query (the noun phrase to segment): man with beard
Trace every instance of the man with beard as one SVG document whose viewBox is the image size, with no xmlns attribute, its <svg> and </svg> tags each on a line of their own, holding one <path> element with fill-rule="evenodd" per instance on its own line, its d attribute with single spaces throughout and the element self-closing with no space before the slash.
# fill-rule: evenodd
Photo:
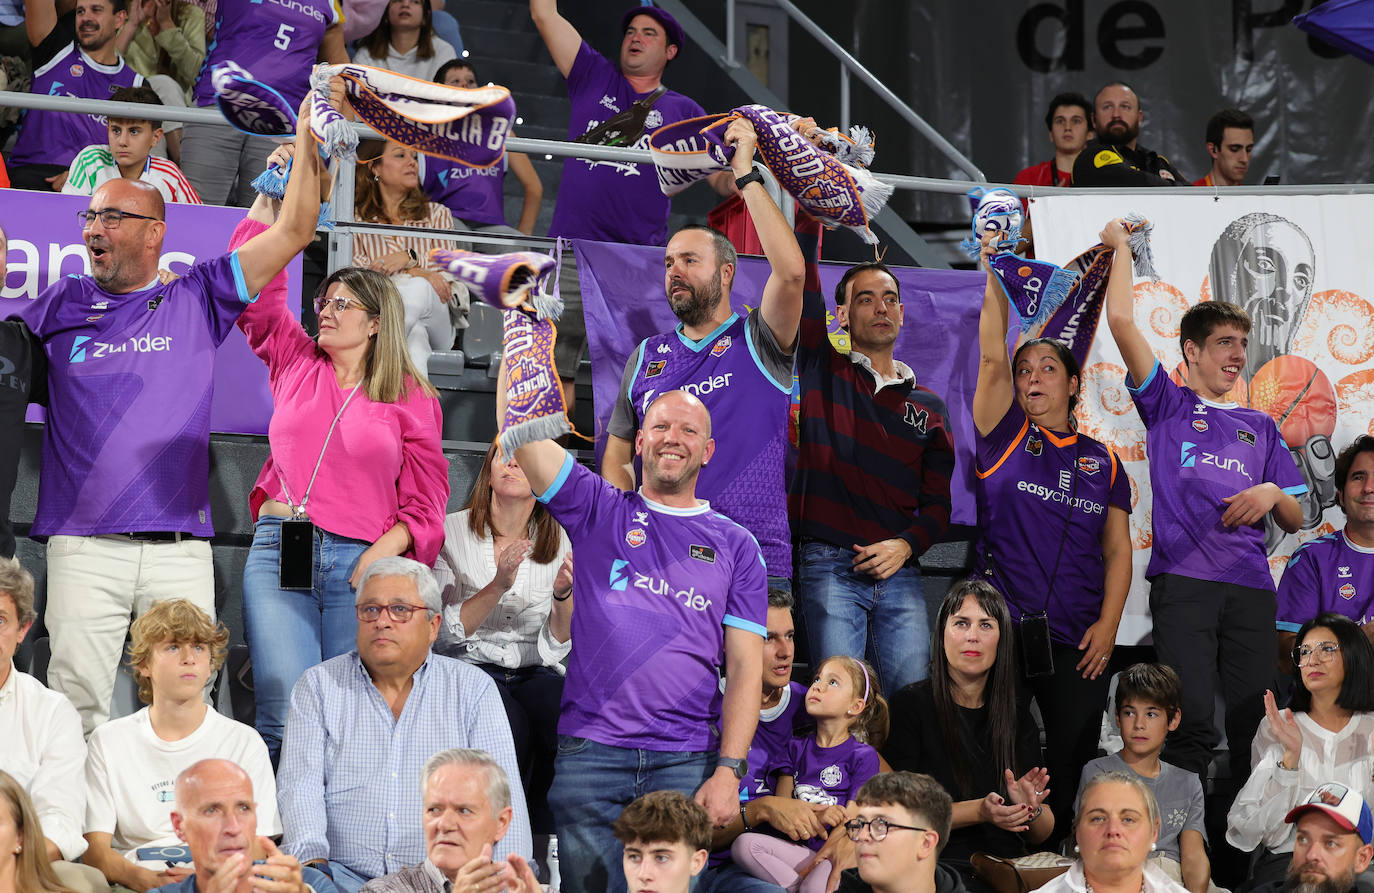
<svg viewBox="0 0 1374 893">
<path fill-rule="evenodd" d="M 25 22 L 34 68 L 31 93 L 105 100 L 115 88 L 141 85 L 144 79 L 127 64 L 116 49 L 115 36 L 128 20 L 128 0 L 78 0 L 73 11 L 59 17 L 54 0 L 29 0 L 25 5 Z M 10 159 L 9 174 L 14 188 L 61 191 L 69 163 L 85 146 L 109 141 L 104 116 L 33 110 L 25 111 Z"/>
<path fill-rule="evenodd" d="M 772 587 L 791 590 L 792 563 L 784 470 L 788 416 L 791 401 L 792 357 L 800 316 L 805 267 L 795 235 L 752 168 L 757 135 L 750 121 L 738 118 L 727 128 L 726 141 L 736 147 L 731 166 L 772 270 L 757 307 L 742 317 L 732 309 L 730 295 L 737 268 L 736 250 L 722 233 L 700 225 L 685 226 L 672 237 L 665 252 L 665 287 L 669 304 L 680 322 L 674 330 L 645 339 L 628 359 L 612 416 L 602 466 L 603 477 L 622 490 L 633 490 L 635 479 L 633 441 L 644 411 L 657 393 L 680 389 L 697 396 L 710 411 L 716 425 L 730 432 L 701 473 L 696 493 L 718 511 L 752 532 L 760 543 Z"/>
<path fill-rule="evenodd" d="M 549 802 L 558 832 L 562 889 L 567 893 L 624 893 L 627 885 L 619 867 L 623 850 L 610 825 L 640 793 L 674 789 L 701 802 L 716 827 L 727 825 L 739 815 L 739 784 L 748 774 L 747 756 L 759 719 L 768 601 L 764 566 L 758 545 L 748 532 L 695 497 L 700 468 L 715 452 L 710 413 L 700 400 L 682 389 L 660 394 L 648 405 L 634 444 L 643 466 L 643 486 L 636 492 L 619 492 L 549 439 L 527 444 L 513 451 L 535 494 L 567 532 L 576 555 L 573 584 L 578 598 L 572 621 L 572 642 L 558 730 L 560 738 Z M 717 684 L 722 671 L 727 682 L 722 693 Z"/>
<path fill-rule="evenodd" d="M 942 398 L 916 382 L 916 373 L 892 353 L 905 316 L 896 276 L 882 263 L 864 263 L 847 270 L 835 289 L 836 321 L 846 329 L 851 348 L 846 356 L 831 343 L 817 269 L 809 266 L 797 354 L 800 393 L 799 456 L 789 495 L 793 530 L 801 539 L 797 576 L 813 660 L 841 654 L 873 661 L 884 691 L 891 692 L 926 677 L 929 649 L 927 611 L 918 558 L 947 531 L 950 517 L 950 482 L 955 462 L 947 410 Z M 814 258 L 814 242 L 808 241 L 809 254 Z"/>
<path fill-rule="evenodd" d="M 1073 186 L 1167 186 L 1186 185 L 1186 181 L 1164 156 L 1138 145 L 1138 139 L 1144 115 L 1140 101 L 1131 86 L 1118 82 L 1104 86 L 1095 97 L 1092 122 L 1096 137 L 1083 147 L 1074 164 L 1072 182 Z"/>
<path fill-rule="evenodd" d="M 1321 786 L 1302 804 L 1291 810 L 1284 821 L 1297 827 L 1291 866 L 1283 883 L 1257 888 L 1256 893 L 1348 893 L 1356 888 L 1356 876 L 1368 869 L 1374 852 L 1374 815 L 1360 794 L 1341 784 L 1332 782 Z"/>
</svg>

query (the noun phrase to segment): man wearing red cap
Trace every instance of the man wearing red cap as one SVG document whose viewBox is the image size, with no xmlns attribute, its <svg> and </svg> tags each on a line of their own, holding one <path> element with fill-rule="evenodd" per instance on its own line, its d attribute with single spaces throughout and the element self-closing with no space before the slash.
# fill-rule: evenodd
<svg viewBox="0 0 1374 893">
<path fill-rule="evenodd" d="M 1369 868 L 1374 852 L 1374 815 L 1360 793 L 1336 782 L 1329 782 L 1320 786 L 1301 804 L 1291 810 L 1284 821 L 1297 827 L 1292 861 L 1283 884 L 1258 890 L 1288 893 L 1348 893 L 1355 889 L 1357 875 Z"/>
</svg>

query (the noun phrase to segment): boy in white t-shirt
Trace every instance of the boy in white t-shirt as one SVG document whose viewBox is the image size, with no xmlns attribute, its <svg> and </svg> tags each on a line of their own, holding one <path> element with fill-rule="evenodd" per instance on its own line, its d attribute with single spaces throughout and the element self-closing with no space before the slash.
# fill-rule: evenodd
<svg viewBox="0 0 1374 893">
<path fill-rule="evenodd" d="M 226 758 L 242 767 L 252 779 L 261 806 L 259 828 L 268 836 L 280 834 L 275 781 L 265 744 L 255 730 L 209 709 L 203 691 L 224 661 L 229 632 L 186 599 L 160 601 L 132 624 L 129 662 L 137 679 L 140 699 L 149 707 L 97 727 L 89 739 L 86 779 L 88 790 L 85 829 L 88 848 L 82 860 L 101 870 L 109 881 L 140 892 L 181 880 L 193 872 L 188 856 L 183 864 L 166 852 L 138 854 L 148 848 L 181 847 L 171 820 L 176 776 L 201 759 Z"/>
<path fill-rule="evenodd" d="M 162 120 L 149 118 L 130 119 L 111 116 L 107 120 L 108 143 L 86 146 L 72 160 L 62 192 L 68 194 L 93 195 L 98 187 L 109 180 L 121 178 L 140 179 L 153 185 L 161 192 L 166 203 L 202 204 L 201 199 L 176 163 L 167 158 L 151 154 L 163 137 Z M 109 98 L 114 101 L 162 105 L 157 93 L 147 85 L 117 88 Z"/>
</svg>

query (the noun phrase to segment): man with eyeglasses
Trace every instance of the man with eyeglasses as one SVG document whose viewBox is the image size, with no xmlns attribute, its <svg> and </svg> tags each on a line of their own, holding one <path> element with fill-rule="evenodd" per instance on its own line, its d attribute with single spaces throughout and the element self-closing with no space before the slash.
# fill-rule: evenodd
<svg viewBox="0 0 1374 893">
<path fill-rule="evenodd" d="M 845 830 L 855 845 L 858 867 L 842 873 L 838 893 L 962 893 L 964 887 L 958 872 L 936 861 L 949 834 L 952 818 L 952 802 L 948 793 L 930 776 L 903 771 L 876 775 L 861 788 L 856 797 L 857 815 L 845 824 Z"/>
<path fill-rule="evenodd" d="M 360 581 L 356 601 L 358 619 L 357 650 L 326 661 L 308 670 L 294 686 L 283 740 L 277 796 L 284 824 L 283 851 L 330 874 L 341 893 L 356 893 L 366 881 L 421 863 L 426 855 L 420 782 L 425 764 L 433 753 L 452 748 L 485 750 L 513 780 L 520 777 L 507 717 L 491 677 L 465 662 L 430 653 L 439 629 L 442 606 L 438 587 L 429 568 L 408 558 L 389 557 L 372 562 Z M 508 833 L 495 844 L 492 858 L 500 861 L 513 852 L 529 860 L 532 842 L 524 793 L 517 784 L 511 790 L 512 817 Z"/>
<path fill-rule="evenodd" d="M 157 600 L 183 596 L 213 617 L 215 609 L 209 492 L 209 427 L 215 353 L 247 303 L 312 240 L 318 213 L 318 153 L 304 113 L 297 137 L 297 167 L 275 225 L 227 255 L 200 261 L 171 283 L 160 282 L 157 272 L 167 229 L 163 197 L 152 185 L 136 180 L 113 180 L 99 187 L 79 217 L 92 275 L 63 277 L 15 314 L 41 340 L 48 359 L 49 407 L 43 441 L 37 512 L 29 535 L 47 541 L 48 597 L 45 620 L 52 640 L 48 684 L 67 695 L 81 715 L 86 733 L 107 719 L 116 669 L 131 615 L 141 615 Z"/>
</svg>

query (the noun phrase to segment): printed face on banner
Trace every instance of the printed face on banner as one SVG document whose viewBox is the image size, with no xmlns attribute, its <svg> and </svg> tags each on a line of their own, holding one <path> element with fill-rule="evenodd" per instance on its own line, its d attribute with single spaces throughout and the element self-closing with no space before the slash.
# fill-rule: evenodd
<svg viewBox="0 0 1374 893">
<path fill-rule="evenodd" d="M 1374 196 L 1233 197 L 1141 195 L 1130 206 L 1153 222 L 1152 249 L 1162 282 L 1138 281 L 1135 286 L 1136 319 L 1165 371 L 1181 384 L 1189 384 L 1178 341 L 1180 317 L 1197 300 L 1226 300 L 1245 308 L 1252 320 L 1245 365 L 1225 397 L 1273 417 L 1309 491 L 1298 498 L 1304 514 L 1300 532 L 1289 536 L 1269 520 L 1264 540 L 1275 581 L 1299 544 L 1345 526 L 1334 483 L 1334 456 L 1360 434 L 1374 434 L 1374 273 L 1362 262 L 1361 223 L 1374 208 Z M 1138 499 L 1131 518 L 1136 573 L 1119 640 L 1134 642 L 1149 629 L 1144 572 L 1152 542 L 1150 478 L 1143 427 L 1124 384 L 1125 370 L 1114 342 L 1105 332 L 1095 339 L 1084 372 L 1082 400 L 1077 414 L 1082 431 L 1114 447 L 1136 486 Z M 1107 195 L 1042 199 L 1037 205 L 1037 254 L 1054 261 L 1071 257 L 1095 241 L 1102 221 L 1120 214 L 1120 204 Z M 1240 429 L 1236 437 L 1252 445 L 1257 433 Z M 1206 408 L 1192 420 L 1208 425 Z"/>
</svg>

